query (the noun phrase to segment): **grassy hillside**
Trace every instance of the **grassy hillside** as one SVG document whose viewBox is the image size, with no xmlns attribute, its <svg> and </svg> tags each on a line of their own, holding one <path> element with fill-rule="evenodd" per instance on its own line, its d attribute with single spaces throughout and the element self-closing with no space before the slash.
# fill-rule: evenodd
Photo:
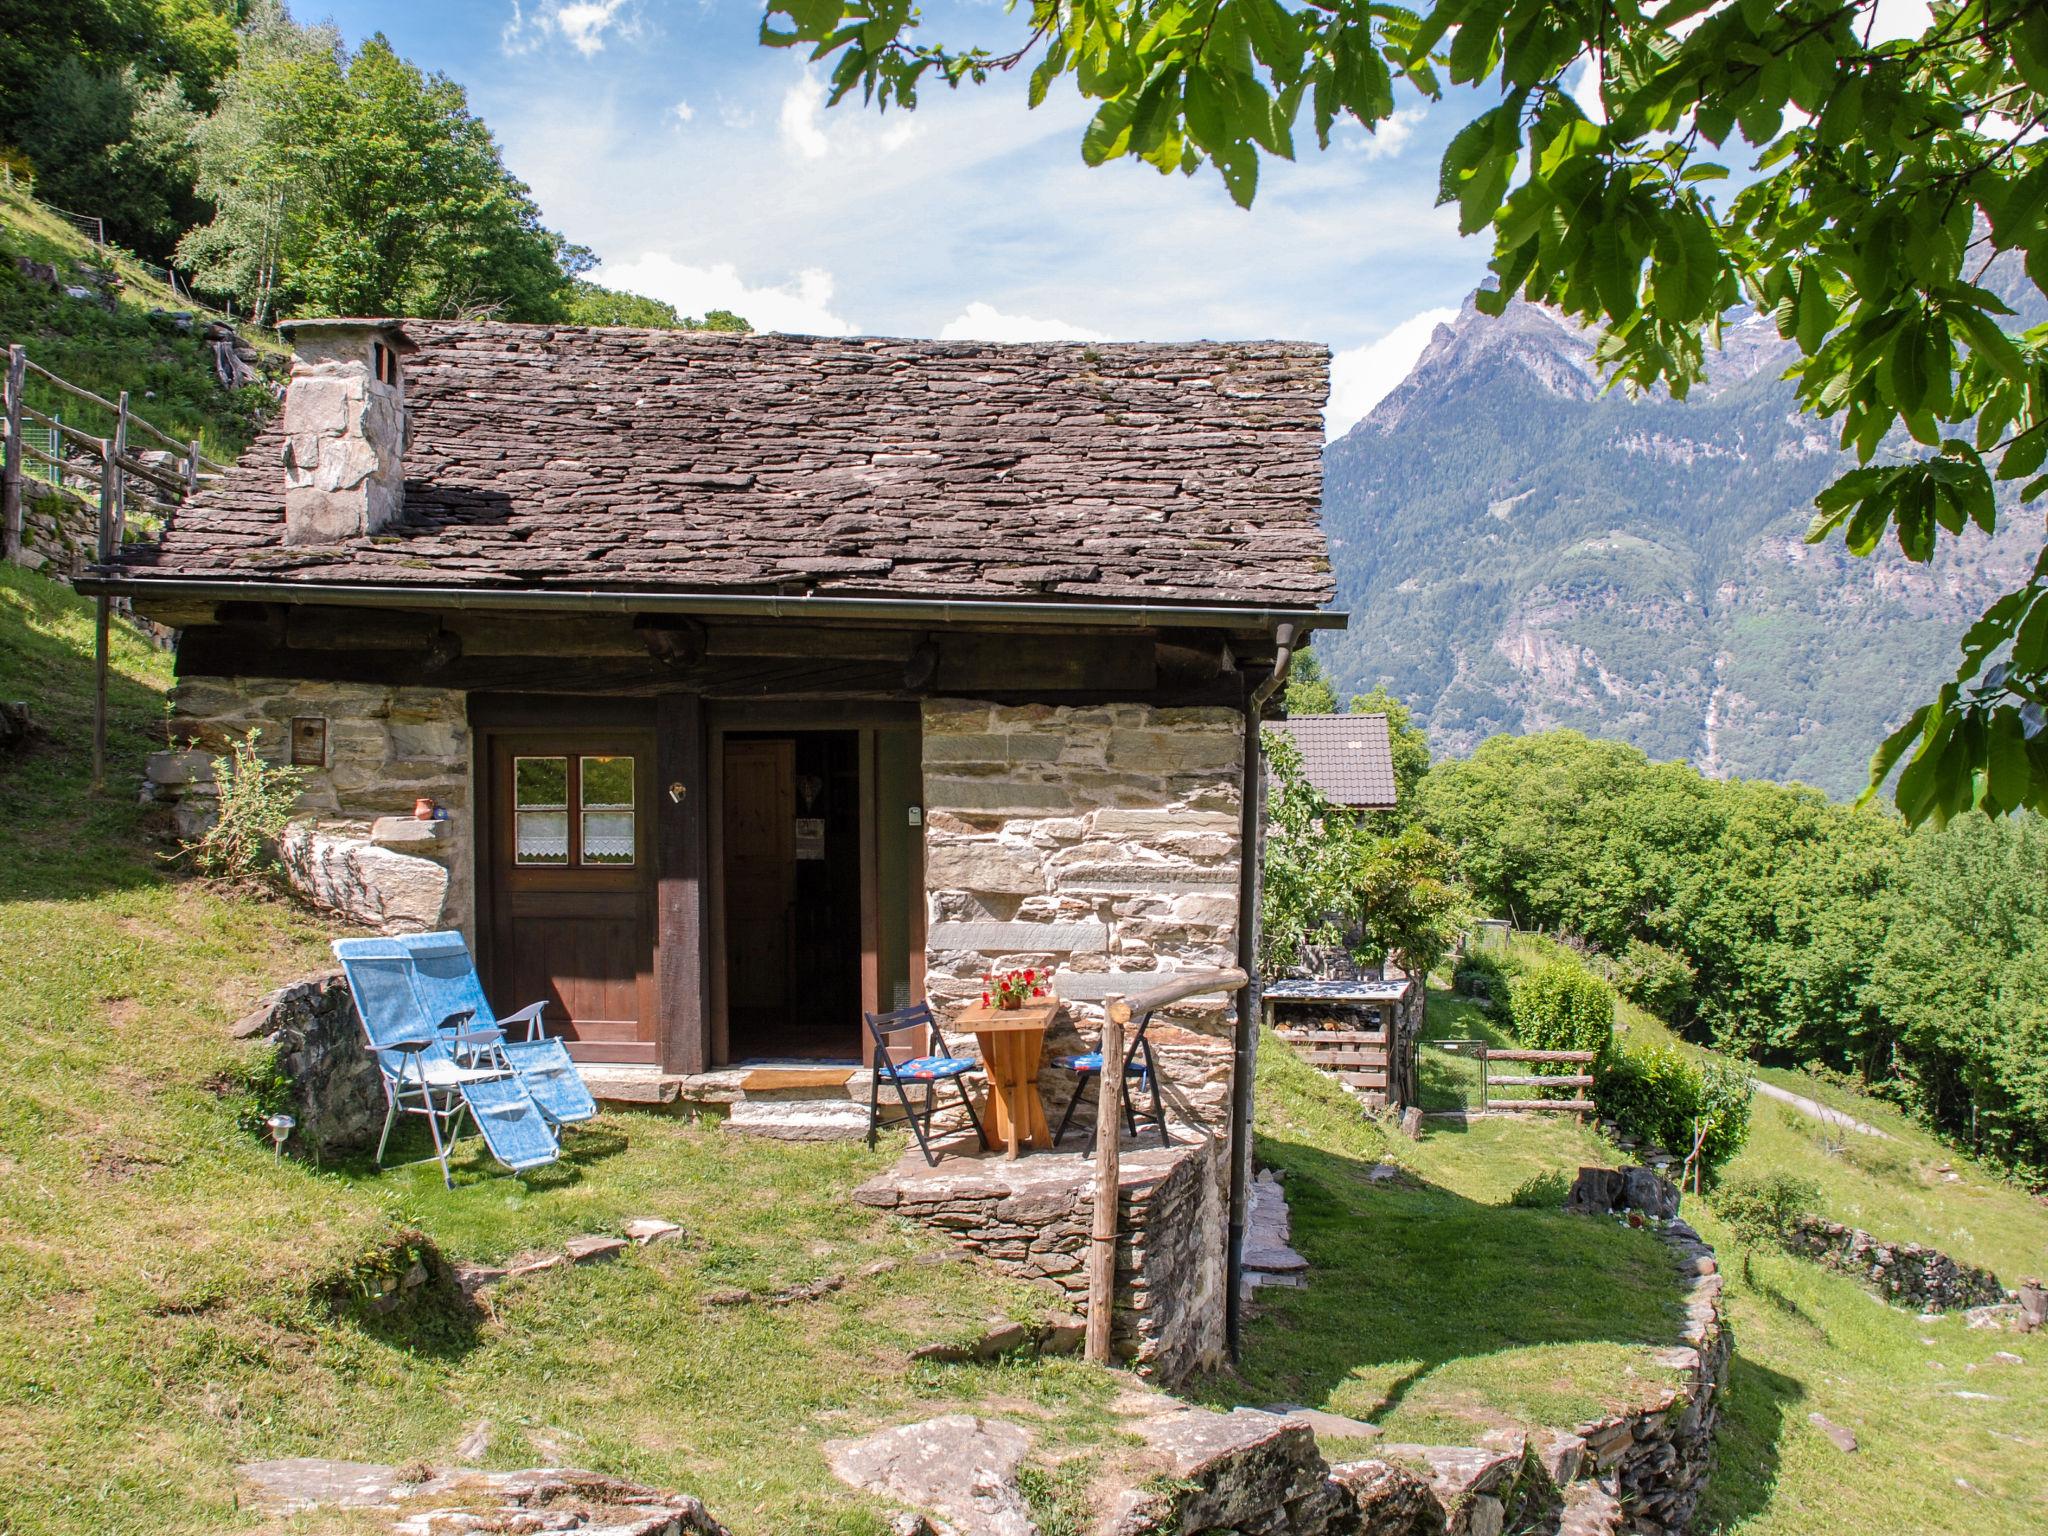
<svg viewBox="0 0 2048 1536">
<path fill-rule="evenodd" d="M 24 343 L 33 362 L 111 401 L 129 389 L 132 409 L 181 442 L 196 437 L 207 454 L 226 463 L 240 453 L 273 403 L 269 391 L 259 385 L 228 392 L 216 381 L 211 348 L 201 335 L 209 316 L 197 311 L 188 331 L 156 312 L 191 312 L 193 306 L 130 257 L 93 243 L 18 187 L 0 181 L 0 343 Z M 32 377 L 26 393 L 30 404 L 90 433 L 103 436 L 113 425 L 108 415 Z M 112 272 L 117 279 L 111 310 L 97 298 L 72 298 L 62 288 L 73 285 L 101 291 L 95 272 Z M 56 267 L 60 286 L 54 292 L 18 266 L 23 261 Z M 275 338 L 252 328 L 244 336 L 269 356 L 285 356 Z M 159 446 L 138 436 L 137 446 Z"/>
</svg>

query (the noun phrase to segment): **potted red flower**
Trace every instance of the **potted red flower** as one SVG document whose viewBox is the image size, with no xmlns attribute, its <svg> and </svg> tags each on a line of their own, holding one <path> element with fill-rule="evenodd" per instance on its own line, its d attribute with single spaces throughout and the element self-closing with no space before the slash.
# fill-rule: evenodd
<svg viewBox="0 0 2048 1536">
<path fill-rule="evenodd" d="M 1034 968 L 984 975 L 983 1005 L 1006 1011 L 1019 1009 L 1031 1000 L 1044 997 L 1046 993 Z"/>
</svg>

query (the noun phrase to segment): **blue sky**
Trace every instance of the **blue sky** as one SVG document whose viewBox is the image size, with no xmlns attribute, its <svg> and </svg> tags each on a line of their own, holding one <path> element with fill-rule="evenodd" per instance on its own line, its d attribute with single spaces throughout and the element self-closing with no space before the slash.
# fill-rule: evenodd
<svg viewBox="0 0 2048 1536">
<path fill-rule="evenodd" d="M 1307 141 L 1299 164 L 1269 164 L 1253 211 L 1236 210 L 1213 172 L 1170 178 L 1129 162 L 1089 170 L 1078 153 L 1087 107 L 1065 86 L 1037 111 L 1026 110 L 1020 76 L 954 92 L 928 89 L 916 113 L 880 115 L 851 101 L 825 110 L 820 80 L 798 53 L 757 44 L 758 5 L 732 0 L 332 0 L 295 7 L 300 20 L 332 19 L 351 45 L 381 30 L 404 56 L 462 82 L 555 228 L 599 252 L 605 280 L 671 301 L 687 311 L 731 307 L 766 329 L 996 338 L 1173 339 L 1275 337 L 1324 341 L 1339 352 L 1332 426 L 1340 430 L 1404 374 L 1437 319 L 1456 307 L 1484 274 L 1485 242 L 1459 239 L 1450 210 L 1433 208 L 1437 162 L 1459 112 L 1411 101 L 1375 141 L 1353 126 L 1325 153 Z M 929 6 L 926 34 L 953 42 L 1012 43 L 1022 24 L 992 2 Z"/>
<path fill-rule="evenodd" d="M 852 100 L 826 110 L 821 79 L 797 52 L 758 45 L 759 0 L 327 0 L 298 0 L 299 20 L 332 19 L 351 46 L 381 30 L 404 56 L 462 82 L 555 228 L 601 255 L 600 279 L 669 301 L 689 313 L 729 307 L 766 330 L 1010 339 L 1316 339 L 1335 349 L 1330 428 L 1341 433 L 1403 377 L 1438 322 L 1449 317 L 1484 275 L 1488 241 L 1458 237 L 1452 209 L 1433 207 L 1440 154 L 1473 102 L 1408 100 L 1375 137 L 1350 124 L 1324 152 L 1303 132 L 1299 163 L 1266 162 L 1255 208 L 1237 210 L 1210 169 L 1189 180 L 1125 161 L 1089 170 L 1078 152 L 1088 108 L 1065 83 L 1036 111 L 1026 110 L 1022 74 L 954 92 L 931 86 L 916 113 L 880 115 Z M 924 37 L 1005 50 L 1022 41 L 1024 24 L 994 0 L 931 0 Z M 1882 0 L 1882 35 L 1908 35 L 1927 25 L 1926 0 Z M 1599 107 L 1584 70 L 1575 83 L 1590 111 Z"/>
</svg>

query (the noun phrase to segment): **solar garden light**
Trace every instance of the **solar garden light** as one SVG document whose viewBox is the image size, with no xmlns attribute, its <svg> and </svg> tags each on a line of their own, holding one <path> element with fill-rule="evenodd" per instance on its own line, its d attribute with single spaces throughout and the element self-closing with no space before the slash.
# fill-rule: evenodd
<svg viewBox="0 0 2048 1536">
<path fill-rule="evenodd" d="M 296 1125 L 296 1121 L 291 1115 L 279 1112 L 267 1117 L 265 1121 L 277 1155 L 281 1156 L 285 1142 Z"/>
</svg>

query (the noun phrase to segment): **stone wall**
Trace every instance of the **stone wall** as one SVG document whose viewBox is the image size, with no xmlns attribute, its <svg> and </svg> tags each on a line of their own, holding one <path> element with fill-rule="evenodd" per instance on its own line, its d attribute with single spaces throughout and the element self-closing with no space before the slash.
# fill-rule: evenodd
<svg viewBox="0 0 2048 1536">
<path fill-rule="evenodd" d="M 1224 1159 L 1219 1144 L 1206 1140 L 1190 1145 L 1125 1151 L 1120 1164 L 1118 1273 L 1112 1344 L 1136 1369 L 1169 1385 L 1224 1359 L 1225 1217 L 1218 1176 Z M 933 1227 L 1007 1271 L 1058 1291 L 1078 1308 L 1086 1306 L 1085 1266 L 1093 1215 L 1093 1164 L 1079 1156 L 1037 1155 L 1019 1160 L 946 1158 L 934 1169 L 911 1159 L 857 1189 L 856 1201 Z"/>
<path fill-rule="evenodd" d="M 373 1149 L 388 1108 L 376 1064 L 369 1054 L 350 994 L 339 971 L 298 980 L 270 993 L 230 1032 L 237 1039 L 263 1039 L 276 1053 L 279 1072 L 292 1085 L 291 1113 L 297 1122 L 286 1150 L 319 1158 Z"/>
<path fill-rule="evenodd" d="M 216 797 L 211 759 L 253 727 L 260 730 L 259 750 L 269 761 L 288 762 L 292 719 L 310 716 L 326 720 L 326 763 L 308 770 L 299 805 L 304 816 L 284 841 L 283 859 L 292 882 L 307 898 L 361 926 L 391 933 L 473 927 L 474 867 L 470 797 L 471 741 L 463 694 L 445 689 L 270 679 L 187 678 L 176 686 L 172 735 L 190 746 L 151 755 L 144 794 L 174 806 L 179 834 L 193 837 L 211 821 Z M 422 824 L 411 817 L 416 799 L 425 796 L 446 809 L 446 820 Z"/>
<path fill-rule="evenodd" d="M 1795 1254 L 1864 1281 L 1891 1302 L 1918 1311 L 1947 1311 L 2006 1302 L 2009 1294 L 1990 1271 L 1961 1263 L 1939 1250 L 1915 1243 L 1887 1243 L 1864 1231 L 1810 1214 L 1797 1217 L 1784 1245 Z"/>
<path fill-rule="evenodd" d="M 932 700 L 923 708 L 928 993 L 940 1009 L 976 998 L 987 971 L 1031 967 L 1051 970 L 1068 1009 L 1049 1037 L 1047 1057 L 1092 1047 L 1104 996 L 1141 990 L 1169 972 L 1235 965 L 1238 928 L 1243 721 L 1233 709 L 1116 704 L 1096 707 L 1006 706 L 974 701 Z M 1148 1037 L 1159 1055 L 1170 1114 L 1179 1123 L 1221 1128 L 1229 1117 L 1230 1001 L 1220 996 L 1179 1005 L 1156 1018 Z M 1041 1085 L 1055 1116 L 1072 1088 L 1070 1076 L 1048 1069 Z"/>
<path fill-rule="evenodd" d="M 1680 1536 L 1688 1529 L 1712 1463 L 1714 1433 L 1719 1421 L 1733 1343 L 1722 1312 L 1722 1282 L 1713 1251 L 1687 1223 L 1671 1219 L 1658 1232 L 1671 1250 L 1685 1286 L 1683 1331 L 1680 1343 L 1659 1352 L 1656 1363 L 1679 1372 L 1676 1384 L 1660 1389 L 1651 1403 L 1639 1409 L 1577 1426 L 1574 1433 L 1585 1445 L 1578 1475 L 1593 1480 L 1614 1502 L 1618 1522 L 1609 1528 L 1636 1536 Z"/>
</svg>

